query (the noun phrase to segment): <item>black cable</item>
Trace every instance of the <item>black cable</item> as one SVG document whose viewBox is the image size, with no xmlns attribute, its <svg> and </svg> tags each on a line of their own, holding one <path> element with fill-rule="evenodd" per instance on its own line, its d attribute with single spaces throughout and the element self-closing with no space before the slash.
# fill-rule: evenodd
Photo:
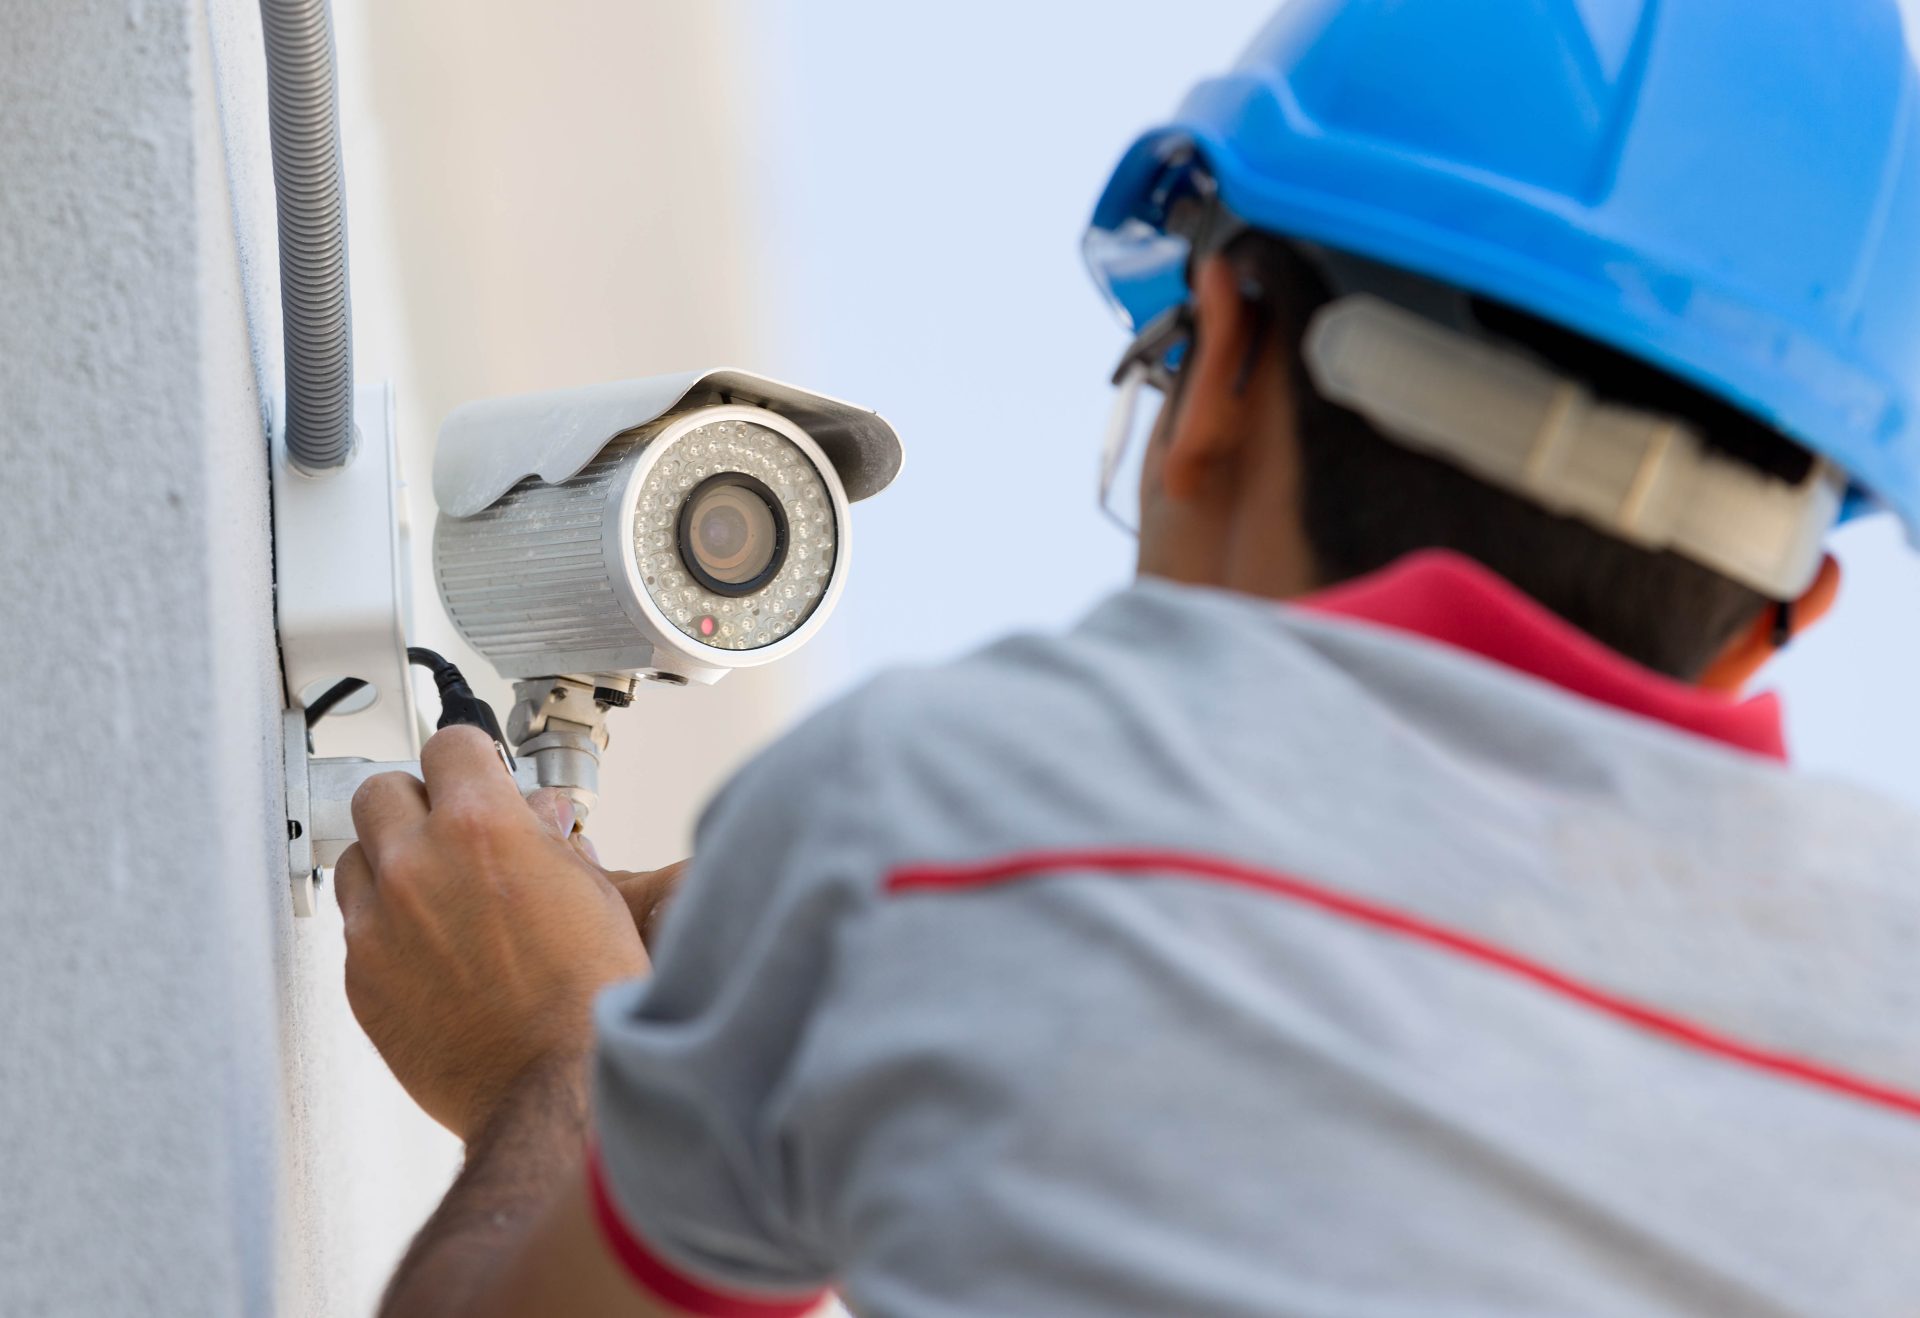
<svg viewBox="0 0 1920 1318">
<path fill-rule="evenodd" d="M 407 653 L 409 661 L 432 672 L 443 707 L 436 727 L 440 729 L 456 725 L 476 726 L 486 732 L 501 749 L 510 769 L 516 767 L 512 752 L 491 706 L 475 694 L 456 665 L 434 651 L 421 647 L 409 647 Z"/>
<path fill-rule="evenodd" d="M 368 685 L 364 680 L 352 677 L 343 679 L 331 687 L 305 708 L 305 724 L 310 729 L 347 698 Z"/>
<path fill-rule="evenodd" d="M 441 700 L 441 715 L 435 727 L 442 729 L 454 725 L 476 726 L 483 730 L 500 746 L 510 768 L 515 767 L 512 752 L 491 706 L 475 694 L 456 665 L 434 651 L 421 647 L 408 647 L 408 662 L 432 672 Z M 305 709 L 305 721 L 309 730 L 347 698 L 369 684 L 360 678 L 345 678 L 327 690 Z"/>
</svg>

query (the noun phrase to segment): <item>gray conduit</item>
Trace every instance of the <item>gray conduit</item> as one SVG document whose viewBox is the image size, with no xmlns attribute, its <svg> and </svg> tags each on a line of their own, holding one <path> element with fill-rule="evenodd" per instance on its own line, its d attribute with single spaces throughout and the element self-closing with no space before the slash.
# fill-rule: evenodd
<svg viewBox="0 0 1920 1318">
<path fill-rule="evenodd" d="M 302 471 L 317 473 L 346 466 L 353 449 L 353 381 L 344 189 L 337 100 L 334 43 L 329 0 L 260 0 L 267 58 L 273 169 L 277 207 L 286 375 L 285 441 L 291 462 Z"/>
</svg>

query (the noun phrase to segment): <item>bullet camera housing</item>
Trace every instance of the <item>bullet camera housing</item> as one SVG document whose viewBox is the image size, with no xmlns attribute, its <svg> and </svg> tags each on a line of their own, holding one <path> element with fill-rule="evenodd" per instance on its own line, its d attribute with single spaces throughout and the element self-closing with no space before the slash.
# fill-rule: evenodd
<svg viewBox="0 0 1920 1318">
<path fill-rule="evenodd" d="M 436 453 L 434 571 L 442 601 L 458 631 L 506 678 L 601 674 L 711 683 L 732 669 L 774 662 L 806 643 L 830 614 L 846 577 L 849 504 L 884 489 L 901 466 L 899 437 L 878 415 L 837 400 L 737 370 L 719 370 L 472 403 L 457 409 L 443 424 Z"/>
</svg>

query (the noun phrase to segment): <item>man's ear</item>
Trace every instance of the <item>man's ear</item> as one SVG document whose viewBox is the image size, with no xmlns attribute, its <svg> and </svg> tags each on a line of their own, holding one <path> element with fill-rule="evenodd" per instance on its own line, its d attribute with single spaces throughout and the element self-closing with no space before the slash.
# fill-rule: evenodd
<svg viewBox="0 0 1920 1318">
<path fill-rule="evenodd" d="M 1250 419 L 1252 410 L 1240 379 L 1256 333 L 1256 313 L 1241 293 L 1239 280 L 1227 258 L 1216 255 L 1203 262 L 1196 271 L 1192 290 L 1195 336 L 1179 372 L 1178 407 L 1172 407 L 1160 470 L 1162 486 L 1167 497 L 1186 502 L 1206 492 L 1211 478 L 1234 461 L 1255 428 Z"/>
<path fill-rule="evenodd" d="M 1782 616 L 1778 608 L 1769 608 L 1730 644 L 1697 683 L 1705 689 L 1732 694 L 1739 692 L 1782 647 L 1778 633 Z M 1821 620 L 1836 602 L 1842 576 L 1837 562 L 1830 555 L 1824 559 L 1812 585 L 1798 599 L 1786 607 L 1789 637 L 1797 636 Z"/>
</svg>

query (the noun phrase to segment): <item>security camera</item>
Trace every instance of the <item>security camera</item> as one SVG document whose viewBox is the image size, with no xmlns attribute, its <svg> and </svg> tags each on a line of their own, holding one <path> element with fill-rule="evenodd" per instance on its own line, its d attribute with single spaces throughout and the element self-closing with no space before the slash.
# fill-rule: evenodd
<svg viewBox="0 0 1920 1318">
<path fill-rule="evenodd" d="M 515 685 L 516 703 L 506 731 L 521 753 L 536 755 L 542 783 L 569 788 L 584 808 L 591 805 L 606 710 L 629 703 L 639 681 L 712 683 L 733 669 L 769 663 L 791 654 L 819 631 L 841 593 L 849 560 L 849 505 L 884 489 L 901 467 L 901 443 L 890 426 L 872 411 L 743 371 L 716 370 L 470 403 L 454 411 L 442 425 L 435 461 L 434 575 L 445 609 L 461 636 Z"/>
</svg>

